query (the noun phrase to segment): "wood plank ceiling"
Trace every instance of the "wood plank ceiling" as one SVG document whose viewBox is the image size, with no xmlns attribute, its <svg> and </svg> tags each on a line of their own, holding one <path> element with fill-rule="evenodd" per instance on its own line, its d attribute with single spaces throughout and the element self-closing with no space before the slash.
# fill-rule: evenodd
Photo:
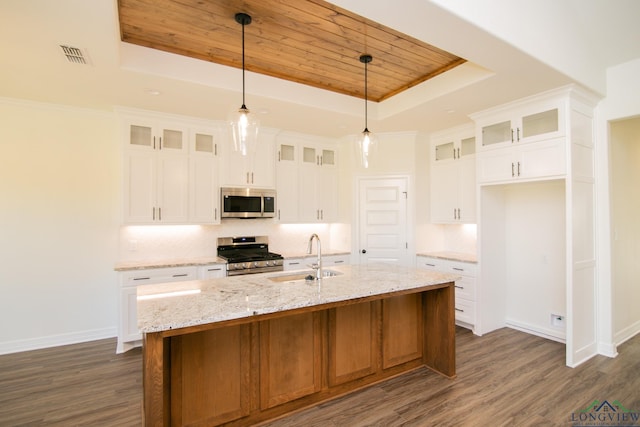
<svg viewBox="0 0 640 427">
<path fill-rule="evenodd" d="M 252 16 L 252 24 L 245 26 L 245 66 L 246 70 L 352 96 L 364 98 L 364 65 L 358 58 L 363 54 L 370 54 L 374 58 L 368 65 L 368 99 L 379 102 L 463 63 L 465 60 L 428 44 L 321 0 L 118 0 L 121 39 L 126 42 L 238 68 L 242 68 L 242 26 L 233 19 L 237 12 L 244 12 Z"/>
</svg>

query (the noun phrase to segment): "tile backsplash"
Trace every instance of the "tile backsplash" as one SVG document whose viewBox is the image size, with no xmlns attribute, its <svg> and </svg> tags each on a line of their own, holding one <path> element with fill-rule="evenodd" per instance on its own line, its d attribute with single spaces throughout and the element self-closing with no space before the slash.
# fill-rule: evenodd
<svg viewBox="0 0 640 427">
<path fill-rule="evenodd" d="M 275 224 L 269 220 L 226 220 L 222 225 L 157 225 L 125 226 L 120 228 L 119 262 L 207 257 L 216 256 L 217 237 L 265 235 L 269 237 L 269 246 L 271 251 L 281 253 L 287 256 L 305 255 L 309 236 L 313 233 L 320 235 L 323 251 L 350 251 L 351 227 L 347 224 Z"/>
</svg>

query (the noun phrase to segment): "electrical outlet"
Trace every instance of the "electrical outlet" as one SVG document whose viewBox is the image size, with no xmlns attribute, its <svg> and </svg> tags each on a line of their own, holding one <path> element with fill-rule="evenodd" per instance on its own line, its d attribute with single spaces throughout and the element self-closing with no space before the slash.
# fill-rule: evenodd
<svg viewBox="0 0 640 427">
<path fill-rule="evenodd" d="M 553 327 L 560 328 L 564 328 L 565 326 L 565 317 L 561 315 L 551 313 L 550 318 L 550 322 Z"/>
</svg>

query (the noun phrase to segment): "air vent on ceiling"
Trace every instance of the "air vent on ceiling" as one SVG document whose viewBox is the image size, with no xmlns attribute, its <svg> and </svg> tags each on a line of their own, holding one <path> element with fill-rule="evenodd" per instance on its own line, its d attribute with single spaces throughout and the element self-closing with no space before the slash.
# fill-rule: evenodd
<svg viewBox="0 0 640 427">
<path fill-rule="evenodd" d="M 82 49 L 66 45 L 60 45 L 63 54 L 68 62 L 76 64 L 89 64 L 90 62 L 86 53 Z"/>
</svg>

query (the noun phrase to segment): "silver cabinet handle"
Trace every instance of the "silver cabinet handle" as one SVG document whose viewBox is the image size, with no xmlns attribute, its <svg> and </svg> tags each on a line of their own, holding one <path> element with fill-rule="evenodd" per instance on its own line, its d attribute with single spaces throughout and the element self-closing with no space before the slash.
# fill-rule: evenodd
<svg viewBox="0 0 640 427">
<path fill-rule="evenodd" d="M 152 210 L 152 220 L 155 221 L 155 207 L 153 207 Z"/>
<path fill-rule="evenodd" d="M 464 270 L 463 268 L 453 267 L 452 268 L 453 270 L 460 271 L 464 271 Z"/>
<path fill-rule="evenodd" d="M 435 264 L 425 263 L 425 265 L 431 267 L 435 267 Z"/>
<path fill-rule="evenodd" d="M 253 185 L 254 181 L 254 174 L 255 173 L 251 172 L 251 182 Z"/>
<path fill-rule="evenodd" d="M 159 150 L 162 150 L 162 137 L 157 138 L 159 139 Z"/>
<path fill-rule="evenodd" d="M 175 274 L 171 276 L 173 277 L 185 277 L 189 275 L 187 273 L 183 273 L 181 274 Z"/>
<path fill-rule="evenodd" d="M 214 220 L 217 220 L 218 219 L 217 214 L 217 208 L 214 208 Z"/>
<path fill-rule="evenodd" d="M 161 207 L 159 207 L 158 210 L 158 219 L 159 221 L 163 220 L 161 218 Z"/>
<path fill-rule="evenodd" d="M 246 175 L 246 183 L 250 184 L 248 183 L 250 183 L 249 176 L 249 172 L 247 172 Z"/>
<path fill-rule="evenodd" d="M 518 126 L 517 131 L 517 141 L 520 141 L 520 130 Z"/>
<path fill-rule="evenodd" d="M 513 133 L 514 135 L 513 129 L 511 129 L 511 140 L 512 144 L 514 141 L 514 137 Z"/>
<path fill-rule="evenodd" d="M 463 314 L 464 310 L 463 309 L 455 308 L 455 311 L 460 312 L 462 312 Z"/>
<path fill-rule="evenodd" d="M 514 167 L 514 163 L 512 161 L 512 177 L 515 177 Z"/>
<path fill-rule="evenodd" d="M 453 287 L 460 289 L 464 289 L 464 287 L 462 286 L 456 285 Z"/>
<path fill-rule="evenodd" d="M 517 175 L 520 176 L 521 174 L 521 166 L 520 162 L 517 162 Z"/>
<path fill-rule="evenodd" d="M 150 277 L 134 277 L 133 279 L 134 281 L 143 280 L 150 280 Z"/>
</svg>

